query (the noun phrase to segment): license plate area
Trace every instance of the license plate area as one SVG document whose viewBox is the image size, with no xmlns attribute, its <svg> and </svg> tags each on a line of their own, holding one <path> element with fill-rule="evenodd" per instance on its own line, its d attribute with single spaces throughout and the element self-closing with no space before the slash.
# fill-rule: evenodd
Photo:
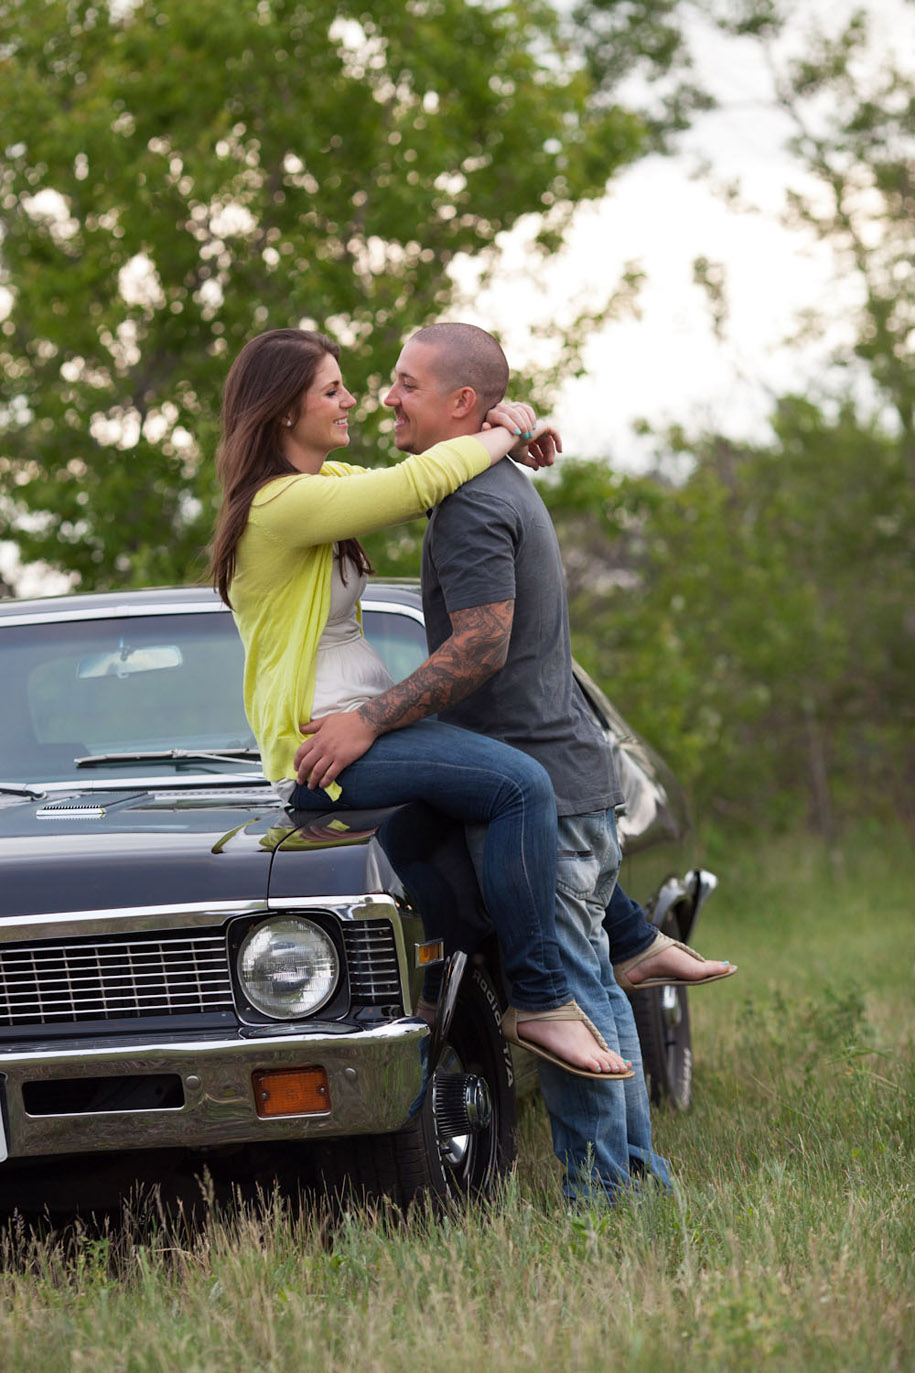
<svg viewBox="0 0 915 1373">
<path fill-rule="evenodd" d="M 29 1116 L 35 1117 L 181 1109 L 185 1105 L 184 1084 L 178 1074 L 146 1074 L 35 1080 L 22 1083 L 23 1108 Z"/>
</svg>

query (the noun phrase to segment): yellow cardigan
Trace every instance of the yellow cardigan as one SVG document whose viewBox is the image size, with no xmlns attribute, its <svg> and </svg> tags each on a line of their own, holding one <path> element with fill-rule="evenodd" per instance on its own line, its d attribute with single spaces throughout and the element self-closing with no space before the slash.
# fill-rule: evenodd
<svg viewBox="0 0 915 1373">
<path fill-rule="evenodd" d="M 406 458 L 393 467 L 370 470 L 339 462 L 326 462 L 319 474 L 299 474 L 275 478 L 254 497 L 245 530 L 238 545 L 236 571 L 229 589 L 235 618 L 245 651 L 244 696 L 246 715 L 259 744 L 265 776 L 272 781 L 294 777 L 293 758 L 302 738 L 299 725 L 310 718 L 315 683 L 317 648 L 329 614 L 333 543 L 417 517 L 489 465 L 489 454 L 476 438 L 464 437 L 438 444 L 425 453 Z"/>
</svg>

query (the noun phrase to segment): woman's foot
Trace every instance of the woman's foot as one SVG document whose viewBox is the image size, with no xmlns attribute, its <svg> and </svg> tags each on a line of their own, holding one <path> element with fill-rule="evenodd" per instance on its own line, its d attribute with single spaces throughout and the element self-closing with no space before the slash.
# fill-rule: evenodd
<svg viewBox="0 0 915 1373">
<path fill-rule="evenodd" d="M 643 986 L 674 985 L 696 986 L 734 975 L 738 966 L 727 961 L 708 960 L 684 943 L 673 939 L 659 931 L 649 948 L 633 958 L 613 965 L 618 985 L 628 992 Z"/>
</svg>

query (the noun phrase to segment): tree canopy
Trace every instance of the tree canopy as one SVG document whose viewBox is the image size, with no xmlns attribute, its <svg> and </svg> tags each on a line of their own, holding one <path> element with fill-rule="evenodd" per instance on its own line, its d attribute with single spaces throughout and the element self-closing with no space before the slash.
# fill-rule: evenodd
<svg viewBox="0 0 915 1373">
<path fill-rule="evenodd" d="M 482 254 L 523 215 L 538 215 L 542 251 L 555 247 L 577 202 L 603 194 L 608 176 L 642 149 L 646 130 L 637 116 L 606 100 L 594 102 L 592 77 L 570 50 L 554 8 L 538 0 L 477 4 L 461 0 L 382 0 L 368 8 L 332 0 L 194 0 L 144 0 L 107 4 L 78 0 L 4 0 L 0 5 L 0 210 L 3 236 L 0 281 L 11 309 L 0 327 L 0 360 L 7 383 L 0 415 L 1 535 L 16 537 L 24 560 L 40 558 L 76 574 L 80 585 L 147 584 L 198 576 L 214 513 L 212 458 L 221 385 L 229 361 L 248 337 L 273 325 L 318 323 L 344 344 L 346 382 L 365 397 L 359 413 L 365 445 L 378 436 L 367 420 L 405 332 L 446 310 L 454 291 L 448 268 L 458 253 Z"/>
<path fill-rule="evenodd" d="M 842 342 L 830 344 L 816 390 L 779 398 L 772 409 L 770 440 L 739 444 L 724 432 L 657 434 L 659 473 L 622 482 L 600 466 L 568 467 L 547 495 L 564 547 L 577 652 L 614 691 L 622 708 L 671 759 L 707 814 L 769 828 L 808 821 L 826 835 L 861 811 L 915 821 L 911 798 L 915 776 L 915 618 L 915 107 L 915 69 L 904 50 L 890 63 L 873 60 L 866 14 L 813 31 L 795 53 L 771 46 L 786 22 L 786 10 L 767 0 L 732 8 L 729 23 L 767 46 L 778 105 L 791 118 L 791 146 L 807 188 L 789 195 L 791 222 L 811 228 L 834 249 L 837 275 L 853 299 Z M 805 333 L 825 336 L 824 321 L 807 318 Z M 661 472 L 686 469 L 686 480 L 666 480 Z"/>
<path fill-rule="evenodd" d="M 915 563 L 912 534 L 915 505 L 900 443 L 847 406 L 831 419 L 802 396 L 780 401 L 770 444 L 738 444 L 715 434 L 667 441 L 693 460 L 687 481 L 674 484 L 654 476 L 619 479 L 597 464 L 564 467 L 559 488 L 546 494 L 564 547 L 576 651 L 634 724 L 665 753 L 707 817 L 772 829 L 808 822 L 827 836 L 858 810 L 915 819 L 911 804 L 915 759 L 911 683 L 915 668 Z"/>
</svg>

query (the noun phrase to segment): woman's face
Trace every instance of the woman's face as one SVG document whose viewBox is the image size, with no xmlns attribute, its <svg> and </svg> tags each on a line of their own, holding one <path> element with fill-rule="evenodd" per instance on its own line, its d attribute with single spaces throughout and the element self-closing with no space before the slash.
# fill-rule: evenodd
<svg viewBox="0 0 915 1373">
<path fill-rule="evenodd" d="M 318 366 L 313 381 L 300 398 L 298 418 L 291 416 L 292 424 L 283 429 L 285 455 L 300 471 L 317 472 L 330 451 L 349 444 L 347 413 L 357 403 L 343 384 L 338 362 L 332 355 L 325 354 Z"/>
</svg>

